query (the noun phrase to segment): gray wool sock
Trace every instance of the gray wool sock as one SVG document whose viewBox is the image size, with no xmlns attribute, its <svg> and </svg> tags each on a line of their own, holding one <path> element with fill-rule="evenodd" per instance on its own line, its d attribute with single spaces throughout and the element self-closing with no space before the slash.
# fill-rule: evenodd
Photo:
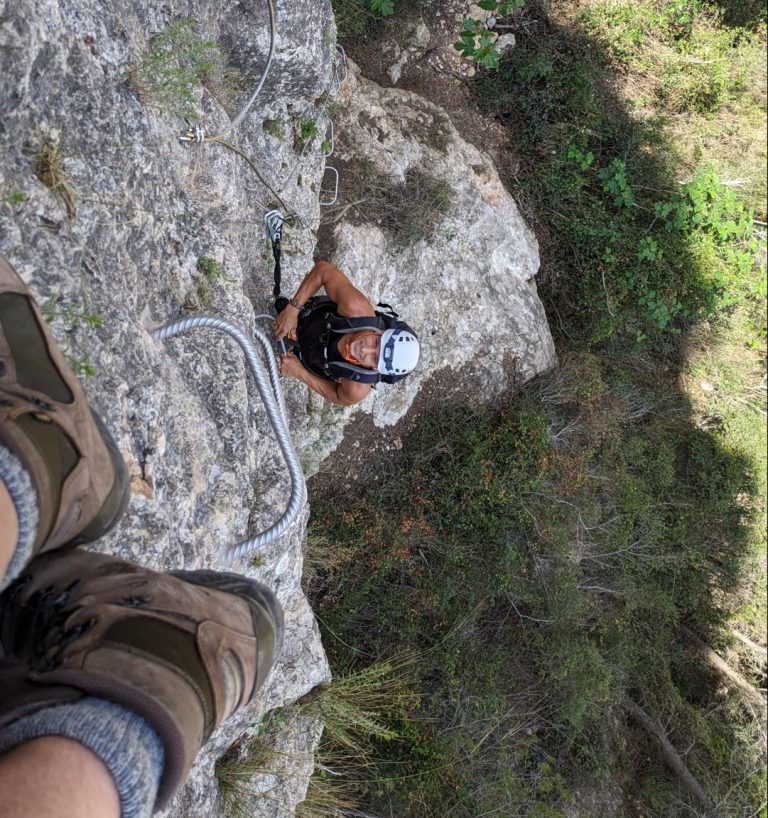
<svg viewBox="0 0 768 818">
<path fill-rule="evenodd" d="M 19 534 L 15 551 L 5 575 L 0 581 L 0 590 L 4 589 L 22 570 L 32 556 L 32 549 L 37 532 L 39 514 L 36 493 L 29 476 L 18 459 L 6 447 L 0 446 L 0 481 L 4 483 L 15 506 L 19 521 Z"/>
<path fill-rule="evenodd" d="M 120 797 L 122 818 L 147 818 L 151 816 L 164 766 L 164 748 L 155 730 L 138 714 L 112 702 L 92 697 L 86 697 L 78 702 L 44 709 L 16 721 L 0 730 L 0 755 L 28 741 L 45 736 L 64 736 L 77 741 L 95 753 L 103 762 L 111 773 Z"/>
</svg>

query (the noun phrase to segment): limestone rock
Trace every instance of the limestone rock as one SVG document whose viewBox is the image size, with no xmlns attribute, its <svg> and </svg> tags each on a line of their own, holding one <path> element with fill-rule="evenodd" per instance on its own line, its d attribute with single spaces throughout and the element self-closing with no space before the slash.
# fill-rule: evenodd
<svg viewBox="0 0 768 818">
<path fill-rule="evenodd" d="M 392 44 L 391 49 L 396 57 L 396 61 L 388 67 L 387 72 L 393 85 L 397 84 L 402 75 L 403 70 L 406 64 L 415 54 L 423 53 L 429 44 L 431 36 L 429 29 L 423 19 L 419 19 L 406 30 L 402 42 Z"/>
<path fill-rule="evenodd" d="M 234 110 L 242 105 L 263 72 L 269 47 L 268 4 L 174 0 L 161 4 L 107 0 L 0 0 L 0 247 L 45 306 L 55 334 L 81 372 L 91 372 L 84 388 L 113 433 L 131 471 L 133 492 L 127 517 L 95 547 L 158 569 L 225 567 L 246 573 L 274 587 L 287 612 L 285 650 L 259 700 L 217 731 L 194 764 L 191 776 L 165 814 L 172 817 L 220 815 L 213 763 L 239 734 L 271 708 L 294 701 L 330 676 L 318 630 L 300 585 L 307 510 L 286 535 L 259 554 L 257 562 L 223 566 L 219 558 L 227 546 L 269 526 L 283 512 L 288 496 L 288 475 L 240 350 L 225 336 L 203 329 L 158 344 L 149 331 L 192 310 L 218 313 L 247 329 L 254 325 L 254 309 L 245 292 L 258 296 L 262 313 L 269 307 L 272 284 L 260 202 L 274 200 L 239 156 L 213 143 L 184 149 L 176 140 L 184 121 L 158 109 L 130 79 L 152 39 L 174 21 L 194 17 L 199 38 L 219 41 L 225 60 L 240 70 L 243 90 L 234 100 Z M 316 224 L 323 160 L 310 150 L 299 156 L 291 134 L 302 116 L 313 116 L 315 101 L 332 82 L 335 32 L 329 1 L 294 0 L 280 3 L 275 59 L 261 95 L 237 131 L 226 134 L 255 164 L 289 204 Z M 307 232 L 296 231 L 286 240 L 285 273 L 300 276 L 312 265 L 313 240 Z M 213 93 L 199 84 L 193 91 L 209 134 L 224 131 L 232 119 Z M 57 165 L 45 185 L 35 172 L 42 156 Z M 290 780 L 295 804 L 306 786 L 306 774 Z M 269 132 L 266 122 L 277 122 L 282 139 Z"/>
<path fill-rule="evenodd" d="M 516 36 L 512 33 L 502 34 L 496 41 L 495 44 L 497 52 L 501 55 L 513 49 L 516 45 Z"/>
<path fill-rule="evenodd" d="M 466 386 L 478 400 L 488 400 L 513 385 L 520 385 L 555 365 L 555 348 L 536 288 L 535 275 L 539 267 L 538 245 L 489 158 L 460 137 L 443 110 L 408 91 L 378 86 L 355 74 L 344 90 L 344 106 L 337 115 L 341 158 L 353 166 L 363 158 L 395 184 L 404 184 L 409 170 L 417 168 L 450 185 L 454 194 L 450 209 L 429 239 L 421 239 L 404 248 L 397 247 L 379 225 L 342 220 L 335 229 L 336 249 L 333 260 L 373 302 L 391 303 L 421 336 L 423 354 L 417 371 L 397 385 L 378 387 L 359 407 L 326 409 L 316 418 L 309 417 L 300 428 L 306 468 L 312 470 L 342 439 L 345 425 L 357 411 L 370 413 L 378 427 L 391 426 L 405 415 L 425 380 L 435 373 L 472 369 L 479 376 Z M 404 195 L 404 208 L 419 205 L 416 201 Z"/>
</svg>

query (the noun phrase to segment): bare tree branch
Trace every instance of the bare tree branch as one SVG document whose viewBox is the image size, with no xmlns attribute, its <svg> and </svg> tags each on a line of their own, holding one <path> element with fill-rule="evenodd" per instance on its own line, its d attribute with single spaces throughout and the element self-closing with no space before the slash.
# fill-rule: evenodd
<svg viewBox="0 0 768 818">
<path fill-rule="evenodd" d="M 660 745 L 665 760 L 678 777 L 681 783 L 690 794 L 700 803 L 707 818 L 721 818 L 713 802 L 693 775 L 688 769 L 685 763 L 670 741 L 662 727 L 653 719 L 633 700 L 626 698 L 624 702 L 624 706 L 630 714 Z"/>
<path fill-rule="evenodd" d="M 698 636 L 685 626 L 681 626 L 681 630 L 710 664 L 725 676 L 740 689 L 749 703 L 757 709 L 758 715 L 765 719 L 766 702 L 761 693 L 740 674 L 735 670 Z"/>
</svg>

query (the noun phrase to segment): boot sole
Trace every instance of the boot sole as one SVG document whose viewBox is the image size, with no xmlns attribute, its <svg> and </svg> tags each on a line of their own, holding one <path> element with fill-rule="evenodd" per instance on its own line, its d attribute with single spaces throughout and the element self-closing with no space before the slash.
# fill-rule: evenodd
<svg viewBox="0 0 768 818">
<path fill-rule="evenodd" d="M 71 547 L 95 541 L 108 533 L 117 523 L 125 512 L 130 500 L 130 480 L 127 468 L 117 445 L 114 439 L 99 415 L 91 409 L 91 415 L 107 448 L 115 475 L 112 487 L 99 512 L 87 526 L 72 539 L 61 547 Z"/>
<path fill-rule="evenodd" d="M 235 573 L 206 570 L 172 571 L 171 575 L 189 583 L 238 596 L 249 604 L 253 621 L 254 631 L 259 637 L 259 656 L 271 666 L 265 669 L 260 666 L 257 673 L 256 689 L 260 688 L 274 661 L 281 651 L 284 634 L 284 616 L 282 608 L 273 592 L 259 582 Z M 269 645 L 270 640 L 264 640 L 263 628 L 265 618 L 274 636 L 274 641 Z"/>
</svg>

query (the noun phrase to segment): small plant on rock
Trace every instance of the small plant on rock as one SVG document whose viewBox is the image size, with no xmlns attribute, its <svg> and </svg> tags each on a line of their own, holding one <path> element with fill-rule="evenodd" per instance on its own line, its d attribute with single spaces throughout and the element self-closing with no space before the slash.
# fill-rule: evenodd
<svg viewBox="0 0 768 818">
<path fill-rule="evenodd" d="M 26 195 L 21 191 L 12 187 L 7 193 L 0 194 L 0 203 L 12 205 L 18 204 L 26 200 Z"/>
<path fill-rule="evenodd" d="M 211 299 L 211 290 L 219 281 L 222 277 L 222 263 L 211 257 L 202 256 L 198 258 L 196 266 L 199 276 L 196 281 L 195 293 L 190 293 L 184 303 L 184 309 L 192 312 L 208 307 Z"/>
<path fill-rule="evenodd" d="M 53 297 L 41 304 L 41 313 L 46 323 L 51 324 L 58 320 L 62 322 L 67 332 L 71 332 L 77 328 L 83 328 L 89 332 L 103 325 L 103 317 L 98 313 L 88 311 L 71 303 L 59 304 Z M 65 355 L 74 372 L 85 379 L 96 375 L 97 371 L 90 358 L 90 354 L 75 355 L 68 344 L 64 348 Z"/>
<path fill-rule="evenodd" d="M 193 30 L 196 20 L 189 18 L 173 23 L 154 39 L 138 65 L 131 71 L 130 84 L 140 98 L 148 100 L 162 110 L 183 117 L 194 117 L 196 113 L 196 102 L 193 90 L 208 81 L 221 61 L 217 43 L 211 40 L 204 40 Z"/>
<path fill-rule="evenodd" d="M 46 137 L 35 150 L 33 159 L 35 172 L 40 181 L 49 188 L 60 201 L 65 209 L 68 217 L 72 222 L 76 216 L 75 189 L 70 177 L 64 168 L 63 157 L 59 141 L 50 137 Z"/>
<path fill-rule="evenodd" d="M 303 119 L 299 124 L 296 134 L 295 145 L 296 150 L 302 150 L 319 135 L 319 131 L 316 122 L 311 119 Z"/>
<path fill-rule="evenodd" d="M 489 31 L 484 21 L 474 18 L 466 18 L 458 41 L 454 44 L 454 48 L 467 58 L 489 70 L 498 69 L 500 56 L 495 44 L 496 36 L 493 32 Z M 492 12 L 500 17 L 506 16 L 521 8 L 525 0 L 513 0 L 513 2 L 496 2 L 496 0 L 480 0 L 477 5 L 485 11 Z"/>
</svg>

